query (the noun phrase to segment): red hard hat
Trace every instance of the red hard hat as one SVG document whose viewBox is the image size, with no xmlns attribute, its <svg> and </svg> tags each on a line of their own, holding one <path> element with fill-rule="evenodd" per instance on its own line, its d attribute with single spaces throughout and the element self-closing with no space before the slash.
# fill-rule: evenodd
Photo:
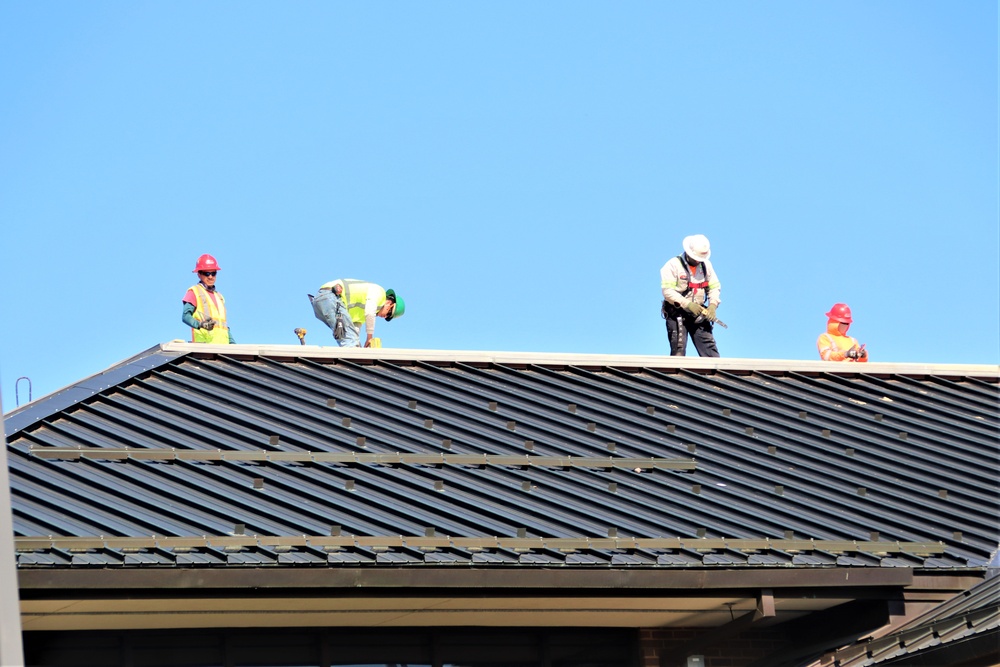
<svg viewBox="0 0 1000 667">
<path fill-rule="evenodd" d="M 220 269 L 215 258 L 209 254 L 202 254 L 197 260 L 196 267 L 193 272 L 208 271 L 216 271 Z"/>
<path fill-rule="evenodd" d="M 853 322 L 850 308 L 847 304 L 841 303 L 835 303 L 826 315 L 830 320 L 835 320 L 839 322 L 849 324 Z"/>
</svg>

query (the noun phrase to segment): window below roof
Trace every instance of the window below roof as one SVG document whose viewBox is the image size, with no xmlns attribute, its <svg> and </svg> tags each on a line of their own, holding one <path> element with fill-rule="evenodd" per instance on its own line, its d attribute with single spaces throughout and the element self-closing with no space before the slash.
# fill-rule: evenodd
<svg viewBox="0 0 1000 667">
<path fill-rule="evenodd" d="M 24 636 L 27 664 L 42 667 L 347 667 L 623 667 L 632 666 L 637 634 L 630 630 L 592 628 L 580 629 L 554 628 L 463 628 L 324 629 L 307 628 L 301 629 L 239 629 L 27 632 Z"/>
</svg>

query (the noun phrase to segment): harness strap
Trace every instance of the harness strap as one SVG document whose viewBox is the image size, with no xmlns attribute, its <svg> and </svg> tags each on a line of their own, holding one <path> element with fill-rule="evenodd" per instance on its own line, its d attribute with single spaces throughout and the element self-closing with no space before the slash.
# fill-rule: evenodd
<svg viewBox="0 0 1000 667">
<path fill-rule="evenodd" d="M 685 297 L 699 289 L 704 289 L 704 301 L 708 301 L 708 287 L 709 283 L 707 275 L 707 269 L 704 262 L 699 262 L 694 276 L 690 275 L 689 276 L 687 289 L 680 294 Z M 684 253 L 677 257 L 682 267 L 686 269 L 690 272 L 690 267 L 685 260 Z M 697 283 L 694 279 L 699 271 L 703 280 Z"/>
</svg>

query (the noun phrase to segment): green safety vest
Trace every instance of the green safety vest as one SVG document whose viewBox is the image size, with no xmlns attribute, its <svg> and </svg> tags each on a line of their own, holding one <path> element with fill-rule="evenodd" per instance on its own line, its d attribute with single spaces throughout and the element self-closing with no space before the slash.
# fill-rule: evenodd
<svg viewBox="0 0 1000 667">
<path fill-rule="evenodd" d="M 207 289 L 200 283 L 190 288 L 196 299 L 196 307 L 193 317 L 200 322 L 210 318 L 217 322 L 211 332 L 203 329 L 192 329 L 192 342 L 219 344 L 229 344 L 229 335 L 226 314 L 225 301 L 221 293 L 214 291 L 216 299 L 212 299 Z"/>
</svg>

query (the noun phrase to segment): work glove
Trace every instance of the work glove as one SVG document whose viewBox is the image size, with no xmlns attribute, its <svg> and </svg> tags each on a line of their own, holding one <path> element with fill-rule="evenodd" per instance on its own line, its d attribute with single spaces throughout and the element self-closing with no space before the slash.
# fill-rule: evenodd
<svg viewBox="0 0 1000 667">
<path fill-rule="evenodd" d="M 715 322 L 717 318 L 716 313 L 717 304 L 710 304 L 705 310 L 704 315 L 708 321 Z"/>
<path fill-rule="evenodd" d="M 216 323 L 214 319 L 210 318 L 201 322 L 200 328 L 208 331 L 212 331 Z"/>
<path fill-rule="evenodd" d="M 852 359 L 857 359 L 860 357 L 861 353 L 856 346 L 848 350 L 845 354 L 846 357 Z"/>
<path fill-rule="evenodd" d="M 702 315 L 705 309 L 699 304 L 693 301 L 692 301 L 685 305 L 685 309 L 692 313 L 696 317 Z"/>
</svg>

